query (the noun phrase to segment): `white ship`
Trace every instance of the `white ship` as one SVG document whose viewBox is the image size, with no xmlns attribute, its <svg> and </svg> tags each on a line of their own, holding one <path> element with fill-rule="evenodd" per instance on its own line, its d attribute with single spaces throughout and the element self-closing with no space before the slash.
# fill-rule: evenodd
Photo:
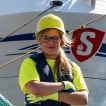
<svg viewBox="0 0 106 106">
<path fill-rule="evenodd" d="M 57 1 L 49 0 L 0 0 L 0 93 L 6 97 L 14 106 L 24 106 L 24 96 L 20 89 L 18 82 L 18 78 L 20 65 L 23 59 L 29 55 L 29 51 L 30 51 L 36 48 L 37 51 L 38 46 L 35 41 L 34 38 L 34 33 L 36 30 L 36 25 L 39 18 L 44 15 L 50 13 L 56 14 L 62 18 L 65 24 L 66 31 L 68 32 L 68 36 L 71 38 L 77 38 L 76 40 L 77 42 L 74 48 L 66 49 L 67 54 L 72 60 L 76 62 L 80 65 L 86 82 L 88 86 L 89 92 L 89 102 L 87 106 L 106 106 L 106 0 L 61 0 Z"/>
</svg>

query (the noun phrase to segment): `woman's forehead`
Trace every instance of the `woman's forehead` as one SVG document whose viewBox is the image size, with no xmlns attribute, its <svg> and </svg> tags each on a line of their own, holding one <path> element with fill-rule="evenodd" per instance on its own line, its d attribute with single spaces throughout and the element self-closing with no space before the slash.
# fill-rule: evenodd
<svg viewBox="0 0 106 106">
<path fill-rule="evenodd" d="M 51 29 L 47 29 L 42 32 L 42 34 L 51 34 L 52 35 L 53 34 L 60 35 L 60 31 L 57 29 L 53 28 Z"/>
</svg>

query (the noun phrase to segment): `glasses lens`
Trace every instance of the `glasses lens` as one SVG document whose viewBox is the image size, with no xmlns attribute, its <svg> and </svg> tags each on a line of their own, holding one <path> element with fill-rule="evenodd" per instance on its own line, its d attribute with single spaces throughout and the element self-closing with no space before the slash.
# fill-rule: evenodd
<svg viewBox="0 0 106 106">
<path fill-rule="evenodd" d="M 42 37 L 43 42 L 47 43 L 48 41 L 49 43 L 49 37 L 45 36 Z"/>
<path fill-rule="evenodd" d="M 53 42 L 56 43 L 60 40 L 60 37 L 59 36 L 55 36 L 53 37 L 52 38 Z"/>
</svg>

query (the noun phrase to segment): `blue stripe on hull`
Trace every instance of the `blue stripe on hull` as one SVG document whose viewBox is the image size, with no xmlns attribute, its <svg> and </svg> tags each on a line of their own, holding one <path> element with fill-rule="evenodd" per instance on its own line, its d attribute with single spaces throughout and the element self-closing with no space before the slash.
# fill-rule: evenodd
<svg viewBox="0 0 106 106">
<path fill-rule="evenodd" d="M 106 44 L 104 43 L 103 42 L 98 52 L 98 54 L 97 52 L 95 56 L 104 57 L 106 57 Z"/>
<path fill-rule="evenodd" d="M 102 44 L 98 52 L 105 53 L 106 53 L 106 44 L 102 43 Z"/>
<path fill-rule="evenodd" d="M 18 35 L 10 36 L 4 39 L 2 42 L 13 41 L 19 41 L 30 40 L 34 40 L 35 38 L 35 37 L 34 33 L 27 33 L 29 34 L 24 34 Z M 1 37 L 0 39 L 2 39 Z"/>
<path fill-rule="evenodd" d="M 104 57 L 106 57 L 106 54 L 97 53 L 95 56 Z"/>
</svg>

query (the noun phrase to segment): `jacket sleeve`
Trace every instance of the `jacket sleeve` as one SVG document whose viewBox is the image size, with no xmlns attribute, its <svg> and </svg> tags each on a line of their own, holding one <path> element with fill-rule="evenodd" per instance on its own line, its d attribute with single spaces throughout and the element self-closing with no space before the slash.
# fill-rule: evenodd
<svg viewBox="0 0 106 106">
<path fill-rule="evenodd" d="M 20 68 L 19 77 L 19 84 L 24 94 L 25 93 L 27 92 L 25 85 L 30 81 L 33 80 L 38 80 L 39 82 L 40 78 L 36 68 L 36 64 L 32 59 L 28 58 L 26 58 L 22 63 Z"/>
<path fill-rule="evenodd" d="M 73 66 L 73 72 L 74 70 L 73 74 L 74 74 L 73 82 L 77 91 L 80 90 L 84 90 L 88 91 L 88 89 L 84 79 L 80 68 L 77 64 L 73 62 L 72 64 Z"/>
</svg>

